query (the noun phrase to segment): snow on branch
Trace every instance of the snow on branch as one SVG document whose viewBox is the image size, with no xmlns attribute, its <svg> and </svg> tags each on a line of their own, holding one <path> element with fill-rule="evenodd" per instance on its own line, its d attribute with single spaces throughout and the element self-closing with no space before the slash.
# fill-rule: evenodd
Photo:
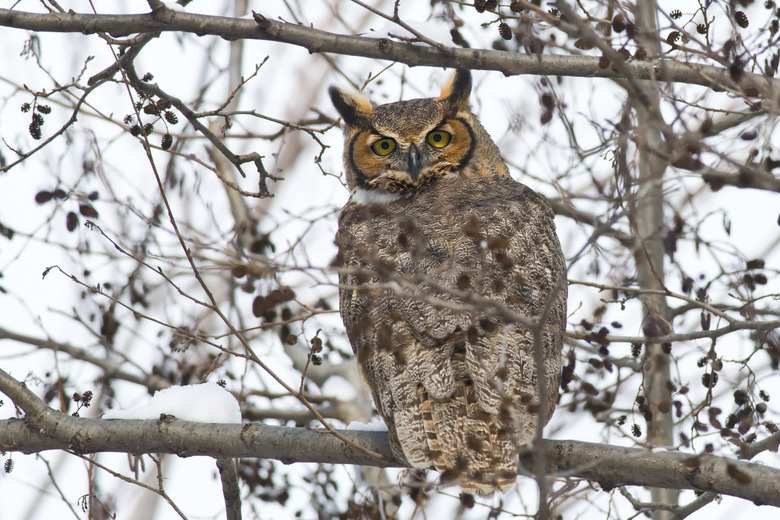
<svg viewBox="0 0 780 520">
<path fill-rule="evenodd" d="M 404 467 L 403 463 L 393 458 L 387 432 L 373 431 L 339 430 L 339 434 L 361 448 L 379 454 L 380 458 L 363 453 L 324 430 L 273 426 L 256 423 L 232 424 L 194 423 L 163 414 L 158 420 L 105 420 L 73 417 L 49 408 L 22 384 L 0 369 L 0 390 L 27 414 L 24 419 L 0 420 L 0 450 L 30 453 L 52 450 L 69 450 L 80 454 L 101 452 L 152 453 L 168 453 L 183 456 L 208 456 L 218 458 L 254 457 L 275 459 L 285 463 L 306 462 L 364 465 L 382 467 Z M 605 489 L 628 485 L 700 490 L 735 496 L 760 504 L 780 506 L 780 470 L 767 466 L 710 455 L 700 455 L 570 441 L 545 440 L 544 445 L 546 459 L 554 475 L 561 478 L 581 478 L 597 482 Z M 528 475 L 534 475 L 534 450 L 530 449 L 520 458 Z M 766 449 L 777 449 L 779 433 L 761 445 Z M 756 455 L 754 449 L 746 455 Z"/>
<path fill-rule="evenodd" d="M 151 453 L 169 453 L 184 456 L 207 456 L 220 458 L 251 457 L 276 459 L 285 463 L 305 462 L 364 465 L 382 467 L 403 467 L 402 463 L 392 458 L 387 432 L 373 431 L 339 430 L 342 435 L 358 445 L 385 456 L 388 460 L 378 459 L 359 452 L 323 430 L 263 425 L 258 423 L 236 424 L 195 423 L 164 416 L 157 420 L 107 420 L 76 418 L 51 410 L 42 416 L 0 421 L 0 446 L 3 450 L 31 453 L 55 449 L 86 453 L 104 452 Z M 776 492 L 780 484 L 780 470 L 771 467 L 709 455 L 694 455 L 669 451 L 655 451 L 575 441 L 545 440 L 546 459 L 558 477 L 581 478 L 597 482 L 605 489 L 628 485 L 712 491 L 746 499 L 758 504 L 780 506 L 780 497 Z M 532 475 L 534 458 L 532 452 L 523 457 L 523 466 Z"/>
</svg>

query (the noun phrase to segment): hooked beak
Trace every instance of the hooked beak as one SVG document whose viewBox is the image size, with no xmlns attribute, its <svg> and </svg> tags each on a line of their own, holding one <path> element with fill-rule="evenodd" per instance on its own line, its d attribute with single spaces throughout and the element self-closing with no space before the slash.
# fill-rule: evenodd
<svg viewBox="0 0 780 520">
<path fill-rule="evenodd" d="M 416 148 L 413 145 L 410 149 L 408 159 L 408 170 L 411 175 L 414 182 L 417 182 L 421 169 L 420 159 L 419 154 Z"/>
</svg>

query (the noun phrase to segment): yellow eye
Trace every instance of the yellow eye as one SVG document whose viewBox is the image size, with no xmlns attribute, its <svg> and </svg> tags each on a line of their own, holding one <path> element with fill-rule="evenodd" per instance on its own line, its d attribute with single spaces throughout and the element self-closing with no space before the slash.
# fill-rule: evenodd
<svg viewBox="0 0 780 520">
<path fill-rule="evenodd" d="M 433 131 L 428 134 L 427 139 L 428 144 L 436 148 L 442 148 L 448 145 L 450 141 L 451 137 L 449 133 L 445 131 L 437 130 L 439 131 Z"/>
<path fill-rule="evenodd" d="M 390 138 L 383 138 L 373 143 L 371 147 L 374 152 L 378 155 L 383 156 L 389 155 L 395 148 L 396 144 L 394 140 Z"/>
</svg>

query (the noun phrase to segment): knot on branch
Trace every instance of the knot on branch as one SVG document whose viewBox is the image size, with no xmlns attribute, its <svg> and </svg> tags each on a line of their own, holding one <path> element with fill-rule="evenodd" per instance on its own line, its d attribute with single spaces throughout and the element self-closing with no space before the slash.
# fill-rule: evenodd
<svg viewBox="0 0 780 520">
<path fill-rule="evenodd" d="M 175 16 L 175 11 L 168 8 L 162 1 L 158 0 L 148 0 L 149 5 L 152 10 L 151 14 L 154 19 L 164 24 L 167 24 L 172 22 Z"/>
<path fill-rule="evenodd" d="M 252 14 L 253 18 L 258 25 L 264 27 L 262 28 L 267 28 L 271 23 L 266 17 L 252 10 Z"/>
</svg>

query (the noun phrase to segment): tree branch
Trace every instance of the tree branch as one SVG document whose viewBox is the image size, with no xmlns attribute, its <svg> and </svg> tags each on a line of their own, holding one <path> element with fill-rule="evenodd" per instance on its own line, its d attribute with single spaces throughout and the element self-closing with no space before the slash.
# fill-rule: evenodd
<svg viewBox="0 0 780 520">
<path fill-rule="evenodd" d="M 229 458 L 219 458 L 216 462 L 220 474 L 223 490 L 223 494 L 226 507 L 226 520 L 241 520 L 241 498 L 236 465 L 233 459 Z"/>
<path fill-rule="evenodd" d="M 218 458 L 252 457 L 276 459 L 285 463 L 306 462 L 364 465 L 382 467 L 404 467 L 392 455 L 387 432 L 340 430 L 339 434 L 356 445 L 387 458 L 372 457 L 324 430 L 272 426 L 254 423 L 236 424 L 211 424 L 188 422 L 163 414 L 159 420 L 105 420 L 73 417 L 49 408 L 22 383 L 0 370 L 0 389 L 28 414 L 24 419 L 0 420 L 0 450 L 33 453 L 52 449 L 73 451 L 78 454 L 102 452 L 151 453 L 168 453 L 183 456 L 208 456 Z M 780 506 L 780 469 L 711 455 L 696 455 L 667 451 L 656 451 L 573 441 L 548 441 L 544 442 L 545 456 L 557 476 L 583 478 L 598 482 L 605 490 L 620 485 L 690 489 L 720 493 L 746 499 L 758 504 Z M 521 456 L 522 473 L 534 475 L 535 456 L 532 450 Z"/>
<path fill-rule="evenodd" d="M 39 14 L 0 8 L 0 26 L 43 32 L 108 33 L 115 37 L 147 32 L 184 32 L 199 35 L 217 35 L 227 40 L 248 39 L 275 41 L 304 47 L 312 53 L 330 53 L 352 55 L 404 63 L 410 66 L 429 66 L 499 71 L 507 75 L 533 74 L 584 77 L 622 78 L 623 74 L 609 67 L 601 69 L 598 56 L 524 55 L 512 52 L 448 47 L 436 48 L 385 39 L 367 38 L 337 34 L 311 28 L 307 26 L 274 21 L 254 12 L 254 20 L 193 14 L 162 8 L 148 14 L 122 15 L 98 15 L 74 13 L 55 13 Z M 764 98 L 773 98 L 773 93 L 780 91 L 780 81 L 744 71 L 738 84 L 733 81 L 727 68 L 662 59 L 658 60 L 636 60 L 626 63 L 626 67 L 638 79 L 652 79 L 657 81 L 696 84 L 719 90 L 729 90 Z"/>
<path fill-rule="evenodd" d="M 194 423 L 163 415 L 160 420 L 129 421 L 76 418 L 52 410 L 47 426 L 34 426 L 30 420 L 11 419 L 0 421 L 0 450 L 30 453 L 54 449 L 71 450 L 77 453 L 120 452 L 136 454 L 151 453 L 169 453 L 186 457 L 193 456 L 263 458 L 279 460 L 285 463 L 306 462 L 364 465 L 382 467 L 404 467 L 400 461 L 386 462 L 359 452 L 323 430 L 251 424 L 216 424 Z M 653 452 L 648 450 L 574 441 L 545 440 L 544 445 L 546 458 L 560 477 L 583 478 L 597 482 L 606 489 L 621 485 L 664 487 L 710 491 L 746 499 L 756 503 L 780 507 L 780 496 L 776 491 L 780 485 L 780 470 L 762 465 L 733 460 L 712 455 L 694 455 L 677 452 Z M 342 435 L 358 445 L 392 459 L 387 432 L 340 430 Z M 530 453 L 522 458 L 524 472 L 533 476 L 535 457 Z"/>
</svg>

